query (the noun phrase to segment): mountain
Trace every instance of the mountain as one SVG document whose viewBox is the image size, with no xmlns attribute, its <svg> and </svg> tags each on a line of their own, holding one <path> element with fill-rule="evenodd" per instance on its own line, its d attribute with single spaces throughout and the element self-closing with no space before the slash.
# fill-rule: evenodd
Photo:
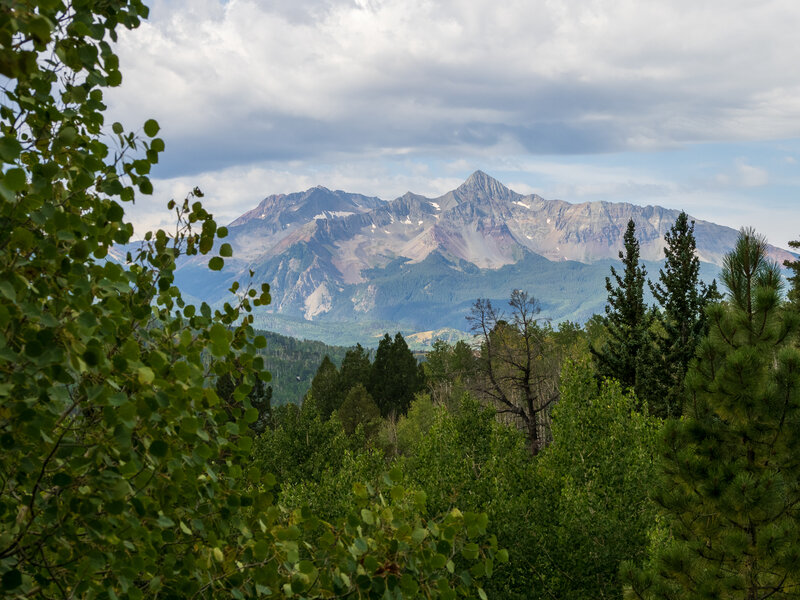
<svg viewBox="0 0 800 600">
<path fill-rule="evenodd" d="M 395 328 L 411 333 L 443 329 L 464 330 L 465 317 L 476 297 L 486 297 L 503 302 L 514 288 L 526 289 L 541 301 L 542 315 L 557 320 L 569 319 L 581 321 L 602 310 L 605 299 L 604 281 L 617 257 L 628 220 L 635 220 L 642 256 L 654 278 L 663 258 L 664 236 L 680 212 L 660 207 L 604 202 L 572 203 L 516 193 L 481 171 L 474 172 L 460 187 L 434 199 L 410 192 L 392 201 L 318 187 L 297 193 L 271 196 L 230 224 L 228 241 L 233 246 L 235 260 L 228 260 L 222 273 L 210 273 L 199 258 L 182 263 L 176 277 L 188 295 L 213 303 L 223 302 L 232 281 L 245 279 L 249 269 L 254 271 L 254 282 L 271 284 L 272 305 L 256 315 L 258 325 L 292 335 L 303 335 L 334 343 L 370 342 L 370 337 Z M 696 219 L 695 234 L 705 277 L 711 279 L 738 236 L 737 230 Z M 793 257 L 789 252 L 770 246 L 771 256 L 780 261 Z"/>
</svg>

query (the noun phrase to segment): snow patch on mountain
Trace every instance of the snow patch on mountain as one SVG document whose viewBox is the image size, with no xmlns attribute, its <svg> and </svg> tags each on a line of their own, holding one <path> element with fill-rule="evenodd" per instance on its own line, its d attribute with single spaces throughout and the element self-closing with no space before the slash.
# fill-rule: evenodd
<svg viewBox="0 0 800 600">
<path fill-rule="evenodd" d="M 314 291 L 305 299 L 304 306 L 305 309 L 304 314 L 306 319 L 310 321 L 316 316 L 331 310 L 332 306 L 332 297 L 326 284 L 322 283 L 314 289 Z"/>
<path fill-rule="evenodd" d="M 314 220 L 327 219 L 334 217 L 344 217 L 349 216 L 355 214 L 355 213 L 348 211 L 324 211 L 312 217 Z"/>
</svg>

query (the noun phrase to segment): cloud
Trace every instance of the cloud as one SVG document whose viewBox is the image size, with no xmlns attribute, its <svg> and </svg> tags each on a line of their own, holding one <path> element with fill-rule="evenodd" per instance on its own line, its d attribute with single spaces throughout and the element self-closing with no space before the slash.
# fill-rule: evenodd
<svg viewBox="0 0 800 600">
<path fill-rule="evenodd" d="M 737 164 L 737 171 L 741 185 L 748 187 L 760 187 L 766 185 L 769 181 L 769 177 L 768 172 L 764 169 L 747 164 L 743 161 L 739 161 Z"/>
<path fill-rule="evenodd" d="M 623 0 L 614 3 L 513 0 L 499 4 L 489 0 L 317 0 L 258 2 L 251 0 L 160 0 L 154 4 L 151 21 L 122 36 L 119 49 L 125 82 L 119 92 L 109 96 L 113 115 L 133 127 L 154 115 L 161 123 L 169 149 L 159 172 L 170 177 L 265 161 L 322 160 L 338 153 L 439 153 L 443 156 L 500 146 L 531 154 L 568 154 L 661 149 L 698 141 L 763 139 L 800 136 L 800 81 L 795 68 L 800 5 L 792 0 L 762 2 Z"/>
</svg>

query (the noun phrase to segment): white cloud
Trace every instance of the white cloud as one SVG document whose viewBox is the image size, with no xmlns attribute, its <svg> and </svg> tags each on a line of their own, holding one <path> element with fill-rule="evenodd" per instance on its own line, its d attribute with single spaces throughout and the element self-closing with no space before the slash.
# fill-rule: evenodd
<svg viewBox="0 0 800 600">
<path fill-rule="evenodd" d="M 739 178 L 739 182 L 746 187 L 760 187 L 766 185 L 769 181 L 769 177 L 768 173 L 765 169 L 753 166 L 743 161 L 738 161 L 736 167 Z"/>
</svg>

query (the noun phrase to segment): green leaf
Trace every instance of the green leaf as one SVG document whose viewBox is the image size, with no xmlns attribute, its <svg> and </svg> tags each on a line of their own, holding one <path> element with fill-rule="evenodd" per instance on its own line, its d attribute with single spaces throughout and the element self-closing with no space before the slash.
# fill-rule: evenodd
<svg viewBox="0 0 800 600">
<path fill-rule="evenodd" d="M 464 545 L 462 549 L 461 553 L 464 558 L 468 560 L 474 560 L 478 557 L 479 553 L 479 546 L 475 543 L 469 543 Z"/>
<path fill-rule="evenodd" d="M 149 367 L 143 366 L 138 368 L 137 372 L 137 376 L 139 381 L 142 385 L 147 385 L 153 382 L 155 376 L 153 371 Z"/>
<path fill-rule="evenodd" d="M 144 125 L 144 131 L 147 136 L 152 138 L 159 132 L 160 127 L 157 121 L 153 119 L 148 119 Z"/>
<path fill-rule="evenodd" d="M 0 157 L 4 162 L 9 163 L 15 161 L 21 153 L 22 147 L 17 139 L 13 137 L 2 137 L 0 140 Z"/>
<path fill-rule="evenodd" d="M 141 193 L 147 195 L 151 195 L 153 192 L 153 186 L 150 180 L 146 177 L 142 177 L 139 181 L 138 187 Z"/>
<path fill-rule="evenodd" d="M 214 257 L 209 260 L 208 265 L 209 269 L 213 271 L 219 271 L 223 268 L 224 264 L 223 258 L 219 257 Z"/>
<path fill-rule="evenodd" d="M 149 445 L 148 452 L 153 456 L 159 458 L 166 456 L 168 449 L 167 443 L 162 440 L 155 440 Z"/>
<path fill-rule="evenodd" d="M 20 191 L 26 186 L 26 174 L 24 170 L 20 168 L 12 168 L 5 173 L 3 181 L 8 189 L 15 192 Z"/>
<path fill-rule="evenodd" d="M 219 252 L 220 256 L 225 257 L 231 257 L 233 254 L 231 245 L 229 243 L 225 243 L 220 246 Z"/>
<path fill-rule="evenodd" d="M 6 572 L 2 577 L 2 588 L 8 591 L 13 590 L 19 587 L 22 583 L 22 575 L 20 571 L 16 569 L 13 569 Z"/>
<path fill-rule="evenodd" d="M 112 125 L 112 130 L 115 134 L 120 135 L 123 133 L 124 129 L 122 124 L 118 122 L 114 122 Z"/>
<path fill-rule="evenodd" d="M 16 291 L 10 281 L 4 280 L 0 280 L 0 293 L 12 302 L 16 302 Z"/>
</svg>

